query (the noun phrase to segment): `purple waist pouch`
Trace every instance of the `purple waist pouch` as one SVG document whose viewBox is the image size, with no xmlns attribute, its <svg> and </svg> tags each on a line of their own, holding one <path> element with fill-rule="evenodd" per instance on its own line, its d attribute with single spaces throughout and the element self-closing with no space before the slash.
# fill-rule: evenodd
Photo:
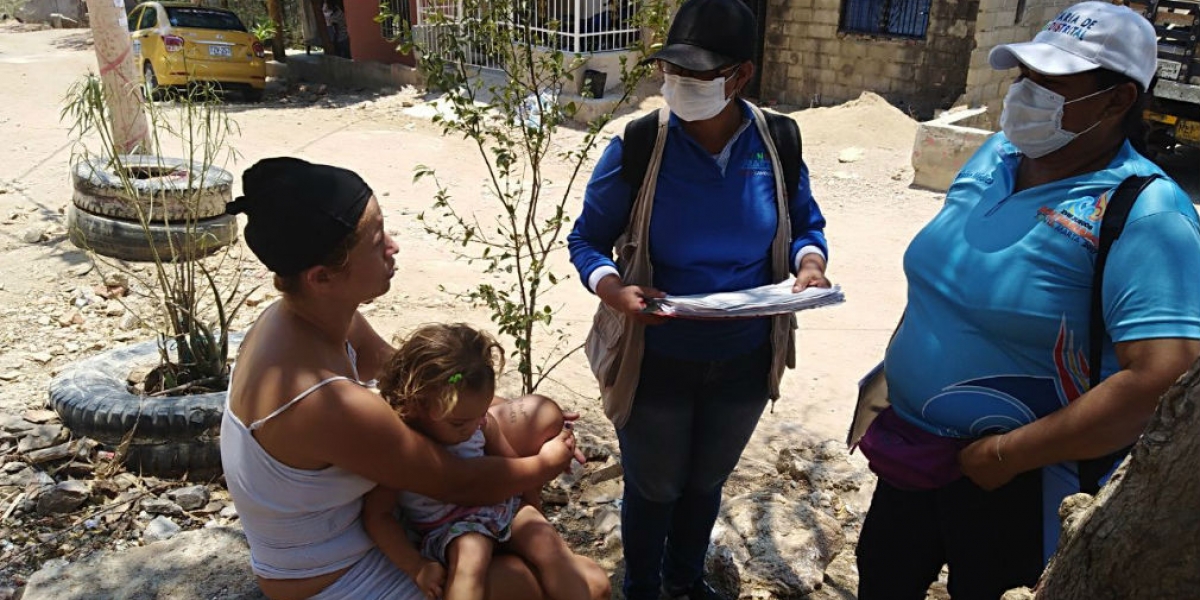
<svg viewBox="0 0 1200 600">
<path fill-rule="evenodd" d="M 959 467 L 958 453 L 975 440 L 946 437 L 930 433 L 906 421 L 889 407 L 877 416 L 859 442 L 858 446 L 868 460 L 870 469 L 889 484 L 900 489 L 912 491 L 931 490 L 943 487 L 963 477 Z"/>
</svg>

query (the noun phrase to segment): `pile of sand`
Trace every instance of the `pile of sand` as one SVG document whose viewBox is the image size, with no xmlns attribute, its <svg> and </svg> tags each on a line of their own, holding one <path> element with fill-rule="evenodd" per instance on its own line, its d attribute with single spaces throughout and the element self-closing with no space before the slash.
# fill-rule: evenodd
<svg viewBox="0 0 1200 600">
<path fill-rule="evenodd" d="M 917 121 L 888 102 L 879 95 L 864 91 L 859 98 L 836 106 L 807 109 L 789 113 L 799 122 L 806 146 L 827 144 L 842 147 L 852 146 L 881 149 L 908 153 L 911 149 L 918 125 Z"/>
</svg>

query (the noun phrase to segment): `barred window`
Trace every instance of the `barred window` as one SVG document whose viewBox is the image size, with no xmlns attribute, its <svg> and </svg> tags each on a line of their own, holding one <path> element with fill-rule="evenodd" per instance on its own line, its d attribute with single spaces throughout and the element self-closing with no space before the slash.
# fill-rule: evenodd
<svg viewBox="0 0 1200 600">
<path fill-rule="evenodd" d="M 846 33 L 859 33 L 917 39 L 925 39 L 928 25 L 931 0 L 843 0 L 839 31 Z"/>
<path fill-rule="evenodd" d="M 381 33 L 384 39 L 393 40 L 398 39 L 404 32 L 405 24 L 411 25 L 412 23 L 409 0 L 381 0 L 381 13 L 392 18 L 383 19 L 380 23 Z"/>
</svg>

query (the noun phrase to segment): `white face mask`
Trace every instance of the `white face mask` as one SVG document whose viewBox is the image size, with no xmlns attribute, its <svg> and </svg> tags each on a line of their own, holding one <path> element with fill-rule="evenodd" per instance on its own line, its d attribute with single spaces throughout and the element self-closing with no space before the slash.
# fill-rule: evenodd
<svg viewBox="0 0 1200 600">
<path fill-rule="evenodd" d="M 700 121 L 709 119 L 720 113 L 732 98 L 725 95 L 726 77 L 718 77 L 709 81 L 694 79 L 664 72 L 663 78 L 662 93 L 669 108 L 683 121 Z"/>
<path fill-rule="evenodd" d="M 1040 158 L 1064 147 L 1076 138 L 1099 125 L 1098 121 L 1083 131 L 1078 133 L 1068 131 L 1062 128 L 1062 118 L 1065 106 L 1112 90 L 1115 86 L 1067 102 L 1064 97 L 1025 78 L 1011 85 L 1006 95 L 1000 120 L 1001 129 L 1010 142 L 1028 158 Z"/>
</svg>

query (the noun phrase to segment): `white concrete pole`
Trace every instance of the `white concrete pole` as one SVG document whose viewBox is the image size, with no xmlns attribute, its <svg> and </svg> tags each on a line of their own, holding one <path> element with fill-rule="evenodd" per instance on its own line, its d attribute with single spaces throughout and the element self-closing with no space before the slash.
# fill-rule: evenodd
<svg viewBox="0 0 1200 600">
<path fill-rule="evenodd" d="M 86 0 L 106 103 L 110 117 L 115 151 L 123 153 L 136 153 L 147 148 L 148 124 L 142 105 L 143 91 L 135 68 L 131 39 L 127 21 L 124 0 Z"/>
</svg>

